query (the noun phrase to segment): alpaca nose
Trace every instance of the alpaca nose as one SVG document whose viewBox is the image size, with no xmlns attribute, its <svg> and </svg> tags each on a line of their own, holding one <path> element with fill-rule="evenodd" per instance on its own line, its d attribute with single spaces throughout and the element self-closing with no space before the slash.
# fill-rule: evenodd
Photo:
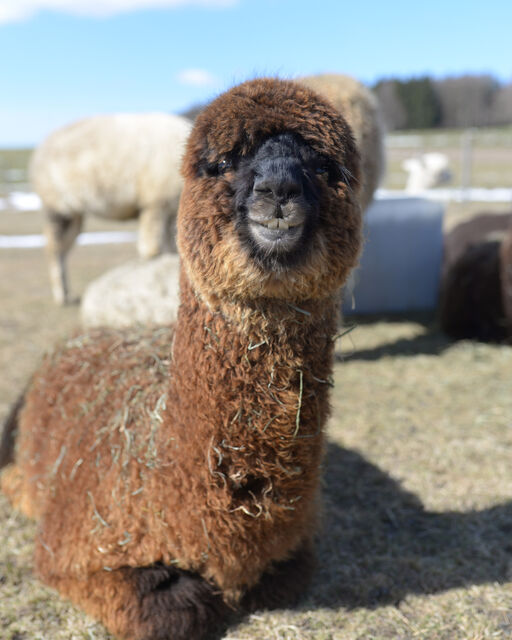
<svg viewBox="0 0 512 640">
<path fill-rule="evenodd" d="M 265 164 L 261 167 L 255 179 L 253 189 L 254 194 L 258 196 L 273 196 L 276 201 L 282 203 L 293 198 L 301 196 L 303 192 L 302 173 L 298 164 L 285 159 L 280 159 Z"/>
</svg>

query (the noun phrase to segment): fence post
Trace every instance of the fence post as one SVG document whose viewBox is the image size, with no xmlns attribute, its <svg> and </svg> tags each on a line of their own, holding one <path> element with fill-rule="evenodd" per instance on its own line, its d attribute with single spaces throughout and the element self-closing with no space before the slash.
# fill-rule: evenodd
<svg viewBox="0 0 512 640">
<path fill-rule="evenodd" d="M 461 165 L 461 192 L 462 200 L 467 201 L 469 198 L 469 189 L 471 188 L 472 178 L 472 156 L 474 136 L 474 128 L 468 128 L 463 133 L 461 139 L 461 157 L 460 161 Z"/>
</svg>

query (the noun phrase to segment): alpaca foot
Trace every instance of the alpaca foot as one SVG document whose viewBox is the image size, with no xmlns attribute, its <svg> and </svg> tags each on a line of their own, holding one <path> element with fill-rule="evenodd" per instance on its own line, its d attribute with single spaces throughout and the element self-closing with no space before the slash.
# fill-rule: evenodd
<svg viewBox="0 0 512 640">
<path fill-rule="evenodd" d="M 125 567 L 111 572 L 98 572 L 83 580 L 42 576 L 44 580 L 92 616 L 100 620 L 116 637 L 126 640 L 203 640 L 214 637 L 216 632 L 225 627 L 227 620 L 233 612 L 224 602 L 220 591 L 196 574 L 184 571 L 157 563 L 148 567 L 132 568 Z"/>
<path fill-rule="evenodd" d="M 242 600 L 241 605 L 246 611 L 254 611 L 258 609 L 273 609 L 288 606 L 294 606 L 298 601 L 310 582 L 314 567 L 314 554 L 311 543 L 309 541 L 293 553 L 289 559 L 273 564 L 269 570 L 265 572 L 258 583 L 246 593 Z"/>
</svg>

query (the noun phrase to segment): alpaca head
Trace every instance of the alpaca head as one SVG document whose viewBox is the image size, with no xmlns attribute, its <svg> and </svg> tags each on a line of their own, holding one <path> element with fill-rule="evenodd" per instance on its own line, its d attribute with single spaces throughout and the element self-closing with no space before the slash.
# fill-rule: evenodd
<svg viewBox="0 0 512 640">
<path fill-rule="evenodd" d="M 280 298 L 292 302 L 324 298 L 338 290 L 357 260 L 360 246 L 361 217 L 359 203 L 359 158 L 350 129 L 345 121 L 327 102 L 312 91 L 295 83 L 272 79 L 259 79 L 242 84 L 221 95 L 201 113 L 190 136 L 183 164 L 185 182 L 178 218 L 178 242 L 184 267 L 195 289 L 208 299 L 253 300 L 260 298 Z"/>
</svg>

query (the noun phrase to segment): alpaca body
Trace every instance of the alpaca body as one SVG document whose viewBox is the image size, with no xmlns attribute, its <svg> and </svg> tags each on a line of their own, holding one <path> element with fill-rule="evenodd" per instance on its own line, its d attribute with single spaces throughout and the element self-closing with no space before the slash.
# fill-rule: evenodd
<svg viewBox="0 0 512 640">
<path fill-rule="evenodd" d="M 330 355 L 336 320 L 334 307 L 321 319 L 289 308 L 290 325 L 283 330 L 283 309 L 263 309 L 266 324 L 253 318 L 261 313 L 250 309 L 250 331 L 239 331 L 234 323 L 189 299 L 186 318 L 179 325 L 172 345 L 172 330 L 164 329 L 142 349 L 138 343 L 124 362 L 114 360 L 116 348 L 129 354 L 130 336 L 117 332 L 97 332 L 75 338 L 40 378 L 36 378 L 22 417 L 31 430 L 24 430 L 18 445 L 23 453 L 17 463 L 23 482 L 20 505 L 28 514 L 44 519 L 37 550 L 38 572 L 46 579 L 61 575 L 81 576 L 125 566 L 146 566 L 158 561 L 201 573 L 235 598 L 245 589 L 252 586 L 273 560 L 280 560 L 312 536 L 308 525 L 315 513 L 317 485 L 330 375 L 330 358 L 317 359 L 319 353 Z M 81 408 L 66 399 L 67 383 L 83 388 Z M 104 406 L 107 392 L 123 399 L 123 405 Z M 80 462 L 86 454 L 95 457 L 93 473 Z M 227 381 L 230 394 L 218 396 L 218 384 Z M 85 356 L 97 366 L 84 367 L 77 355 Z M 55 422 L 65 419 L 67 430 L 56 431 Z M 188 517 L 176 520 L 175 514 L 186 506 Z M 62 392 L 51 395 L 47 390 L 60 387 Z M 54 431 L 60 438 L 47 438 Z M 112 361 L 104 354 L 114 352 Z"/>
<path fill-rule="evenodd" d="M 454 339 L 476 339 L 484 341 L 503 341 L 510 338 L 511 310 L 506 308 L 510 303 L 510 294 L 506 294 L 507 266 L 510 262 L 506 257 L 507 245 L 510 241 L 512 214 L 481 213 L 455 226 L 445 238 L 444 256 L 439 307 L 441 328 Z"/>
<path fill-rule="evenodd" d="M 39 520 L 35 557 L 37 574 L 124 638 L 139 640 L 198 640 L 233 607 L 271 606 L 295 598 L 306 583 L 311 563 L 311 542 L 318 516 L 318 494 L 324 428 L 329 411 L 328 398 L 340 287 L 356 263 L 361 242 L 358 155 L 348 126 L 334 109 L 313 92 L 294 83 L 266 79 L 246 83 L 217 98 L 199 117 L 189 140 L 183 167 L 185 181 L 178 219 L 178 243 L 181 251 L 180 304 L 176 328 L 124 331 L 99 329 L 76 337 L 45 359 L 7 425 L 19 424 L 15 455 L 2 478 L 3 489 L 20 509 Z M 8 451 L 0 460 L 12 460 Z"/>
<path fill-rule="evenodd" d="M 179 166 L 191 125 L 185 118 L 162 113 L 118 113 L 87 118 L 71 124 L 54 132 L 37 148 L 31 161 L 30 172 L 35 188 L 40 195 L 47 210 L 65 217 L 88 214 L 114 220 L 124 220 L 137 217 L 141 210 L 163 204 L 168 200 L 178 200 L 182 185 Z M 178 202 L 173 202 L 176 211 Z"/>
</svg>

